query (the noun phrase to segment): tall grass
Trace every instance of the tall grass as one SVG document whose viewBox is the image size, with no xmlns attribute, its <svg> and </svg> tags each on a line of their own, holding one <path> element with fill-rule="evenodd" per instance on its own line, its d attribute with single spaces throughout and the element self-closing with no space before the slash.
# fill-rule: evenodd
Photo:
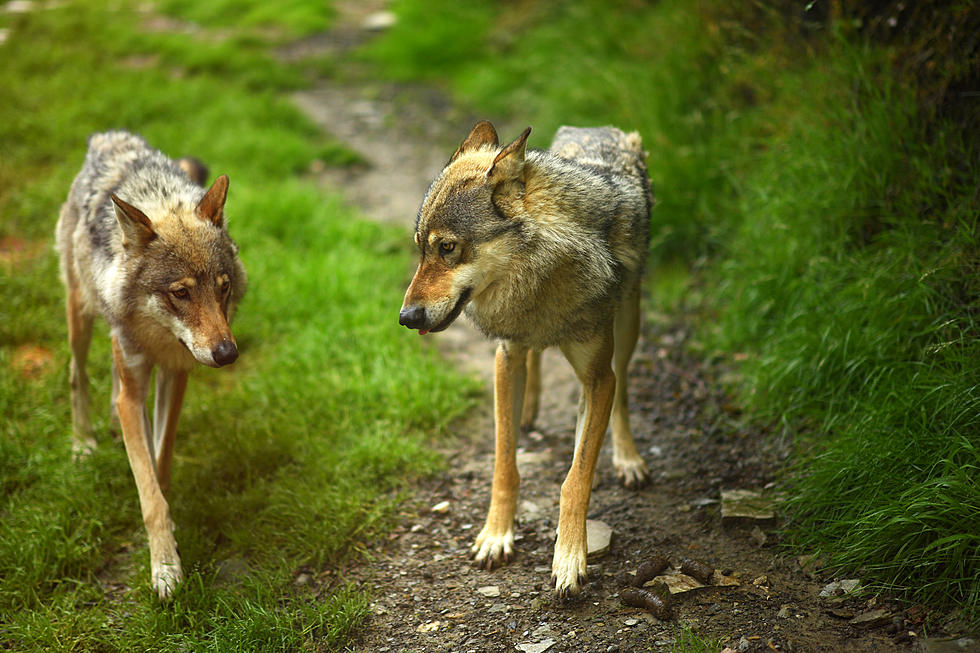
<svg viewBox="0 0 980 653">
<path fill-rule="evenodd" d="M 539 148 L 557 124 L 612 124 L 640 131 L 650 153 L 649 166 L 659 202 L 653 213 L 652 288 L 670 292 L 666 306 L 685 305 L 702 317 L 697 340 L 738 366 L 742 381 L 732 390 L 751 414 L 797 440 L 799 456 L 788 478 L 790 539 L 795 546 L 826 553 L 830 565 L 944 609 L 959 607 L 970 623 L 980 625 L 980 409 L 976 360 L 980 360 L 980 334 L 975 323 L 980 292 L 977 257 L 980 167 L 975 131 L 921 104 L 907 50 L 870 41 L 847 21 L 837 23 L 789 4 L 732 6 L 726 3 L 538 2 L 512 7 L 470 2 L 451 30 L 426 3 L 403 0 L 396 5 L 403 21 L 365 54 L 394 78 L 426 78 L 444 84 L 478 111 L 535 126 Z M 959 4 L 957 20 L 928 23 L 916 13 L 921 57 L 936 57 L 928 45 L 955 35 L 952 26 L 977 22 L 977 13 Z M 427 34 L 442 34 L 454 56 L 438 60 Z M 964 65 L 938 59 L 929 70 L 963 73 Z M 684 262 L 691 276 L 679 282 L 676 261 Z M 946 88 L 949 80 L 929 79 L 928 89 Z M 423 21 L 438 25 L 426 34 Z"/>
<path fill-rule="evenodd" d="M 276 63 L 266 52 L 268 42 L 231 20 L 217 38 L 209 31 L 149 31 L 155 17 L 129 5 L 78 2 L 23 14 L 0 14 L 0 26 L 11 30 L 0 50 L 0 149 L 0 490 L 0 648 L 23 650 L 342 650 L 365 615 L 368 596 L 331 575 L 332 566 L 358 555 L 387 526 L 408 482 L 440 467 L 437 457 L 424 445 L 467 405 L 474 384 L 462 379 L 397 326 L 394 316 L 411 266 L 410 239 L 400 230 L 365 223 L 336 197 L 320 193 L 300 174 L 325 151 L 341 151 L 280 96 L 306 82 L 301 71 Z M 231 179 L 227 211 L 230 232 L 240 246 L 251 283 L 234 325 L 242 357 L 231 369 L 194 372 L 182 415 L 169 498 L 187 578 L 170 604 L 161 606 L 149 588 L 148 552 L 132 477 L 109 415 L 109 338 L 104 324 L 97 327 L 89 363 L 98 450 L 83 460 L 72 462 L 63 297 L 51 241 L 59 206 L 82 162 L 88 133 L 111 128 L 135 130 L 170 155 L 194 154 Z M 319 579 L 312 585 L 293 582 L 300 569 Z"/>
</svg>

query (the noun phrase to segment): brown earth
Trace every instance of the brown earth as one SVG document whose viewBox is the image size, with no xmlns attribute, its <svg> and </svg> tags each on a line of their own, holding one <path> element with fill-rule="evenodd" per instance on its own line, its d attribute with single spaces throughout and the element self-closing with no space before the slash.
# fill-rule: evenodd
<svg viewBox="0 0 980 653">
<path fill-rule="evenodd" d="M 445 332 L 419 340 L 419 346 L 437 347 L 447 358 L 486 380 L 486 397 L 477 410 L 456 425 L 445 451 L 446 473 L 416 489 L 390 539 L 362 561 L 336 572 L 336 577 L 362 585 L 375 597 L 355 649 L 367 651 L 511 651 L 592 652 L 670 650 L 683 631 L 679 624 L 736 651 L 898 651 L 914 649 L 921 618 L 878 596 L 862 593 L 821 598 L 820 591 L 833 579 L 804 570 L 798 559 L 779 555 L 776 522 L 722 524 L 718 503 L 721 489 L 744 488 L 776 492 L 775 477 L 790 451 L 744 422 L 719 389 L 722 370 L 686 354 L 691 330 L 682 319 L 649 313 L 630 373 L 631 414 L 638 445 L 652 472 L 652 482 L 640 491 L 626 491 L 616 483 L 607 449 L 600 464 L 600 477 L 592 496 L 589 518 L 602 520 L 614 529 L 610 551 L 592 563 L 583 595 L 567 602 L 555 601 L 549 582 L 559 489 L 572 454 L 577 384 L 568 364 L 554 351 L 545 352 L 542 406 L 536 429 L 522 438 L 518 459 L 522 479 L 515 561 L 490 572 L 471 565 L 469 549 L 488 507 L 493 454 L 493 425 L 490 411 L 493 345 L 461 320 Z M 411 226 L 424 190 L 477 117 L 463 114 L 435 89 L 370 81 L 337 83 L 327 79 L 314 89 L 294 95 L 297 105 L 330 134 L 359 152 L 368 164 L 342 170 L 314 170 L 322 185 L 340 190 L 371 219 Z M 640 563 L 661 551 L 676 568 L 683 557 L 694 557 L 738 580 L 736 586 L 704 587 L 672 596 L 672 619 L 662 620 L 641 609 L 623 605 L 622 596 Z M 342 3 L 336 29 L 285 49 L 282 56 L 292 58 L 321 53 L 341 54 L 368 34 L 360 28 L 373 4 Z M 516 119 L 499 124 L 503 139 L 525 124 Z"/>
</svg>

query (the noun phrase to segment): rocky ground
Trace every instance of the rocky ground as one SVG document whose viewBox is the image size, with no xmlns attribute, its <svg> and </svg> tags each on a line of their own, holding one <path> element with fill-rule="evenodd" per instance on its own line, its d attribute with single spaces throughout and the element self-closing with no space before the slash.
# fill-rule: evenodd
<svg viewBox="0 0 980 653">
<path fill-rule="evenodd" d="M 639 448 L 652 471 L 652 483 L 637 492 L 618 487 L 606 450 L 588 514 L 613 530 L 608 550 L 591 558 L 584 595 L 568 602 L 555 601 L 550 585 L 550 568 L 560 486 L 571 460 L 577 387 L 570 368 L 556 351 L 545 352 L 543 403 L 536 428 L 521 439 L 518 460 L 522 480 L 515 561 L 488 572 L 471 565 L 469 549 L 488 507 L 493 451 L 490 389 L 493 346 L 462 321 L 445 332 L 419 340 L 419 346 L 437 347 L 453 362 L 484 377 L 488 391 L 479 409 L 457 424 L 446 448 L 447 472 L 421 487 L 401 512 L 401 523 L 383 546 L 370 552 L 370 558 L 333 575 L 369 588 L 375 599 L 356 648 L 365 651 L 460 651 L 591 652 L 671 650 L 689 629 L 732 650 L 829 651 L 971 650 L 922 636 L 923 610 L 908 610 L 861 589 L 859 579 L 835 579 L 809 569 L 804 560 L 779 554 L 775 519 L 722 519 L 720 500 L 723 489 L 751 489 L 771 498 L 778 490 L 774 478 L 789 452 L 779 443 L 746 425 L 718 388 L 721 371 L 684 353 L 691 329 L 679 318 L 649 315 L 631 370 L 632 420 Z M 312 169 L 323 185 L 339 189 L 371 219 L 411 225 L 425 189 L 477 117 L 460 113 L 441 94 L 429 88 L 397 86 L 374 81 L 336 83 L 326 79 L 317 88 L 297 94 L 294 101 L 326 131 L 362 154 L 367 164 L 342 170 Z M 669 614 L 623 604 L 639 565 L 659 553 L 667 557 L 672 581 L 683 558 L 697 559 L 724 576 L 726 584 L 702 586 L 669 596 Z M 386 20 L 371 12 L 378 4 L 341 3 L 336 29 L 283 50 L 283 57 L 299 57 L 320 52 L 341 53 Z M 497 124 L 504 139 L 519 127 Z"/>
</svg>

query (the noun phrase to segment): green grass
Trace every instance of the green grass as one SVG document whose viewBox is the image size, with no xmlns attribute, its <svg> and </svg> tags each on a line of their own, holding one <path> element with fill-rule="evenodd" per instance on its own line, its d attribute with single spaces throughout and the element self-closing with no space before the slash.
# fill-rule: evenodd
<svg viewBox="0 0 980 653">
<path fill-rule="evenodd" d="M 444 86 L 475 112 L 533 126 L 532 145 L 544 148 L 557 124 L 611 124 L 640 131 L 650 155 L 648 164 L 659 203 L 653 213 L 651 286 L 657 311 L 686 310 L 693 313 L 705 353 L 729 360 L 741 381 L 731 389 L 751 417 L 797 442 L 797 462 L 787 475 L 789 542 L 802 550 L 824 552 L 829 565 L 945 611 L 959 608 L 970 624 L 980 627 L 980 334 L 976 324 L 980 289 L 977 259 L 980 167 L 975 122 L 959 122 L 976 104 L 944 105 L 935 102 L 936 89 L 969 85 L 980 67 L 972 30 L 980 15 L 963 2 L 929 22 L 927 9 L 901 30 L 884 30 L 885 18 L 902 9 L 898 3 L 874 10 L 843 2 L 843 20 L 837 25 L 819 16 L 822 6 L 801 18 L 801 3 L 750 4 L 662 2 L 647 7 L 633 2 L 547 2 L 507 5 L 401 0 L 398 25 L 362 54 L 395 79 L 426 79 Z"/>
<path fill-rule="evenodd" d="M 254 19 L 225 22 L 220 40 L 197 33 L 144 32 L 147 17 L 124 4 L 114 9 L 89 2 L 0 19 L 11 35 L 0 48 L 0 150 L 0 238 L 35 253 L 12 262 L 0 258 L 0 579 L 0 647 L 18 650 L 254 650 L 344 649 L 367 612 L 365 591 L 335 581 L 318 594 L 292 583 L 296 571 L 327 572 L 340 562 L 359 557 L 386 526 L 409 481 L 439 468 L 440 460 L 426 446 L 470 401 L 474 388 L 396 325 L 395 314 L 412 265 L 411 242 L 404 230 L 367 224 L 339 201 L 300 179 L 315 158 L 344 165 L 352 161 L 341 146 L 319 132 L 281 97 L 306 82 L 301 70 L 278 64 L 266 54 L 267 42 L 247 35 Z M 107 328 L 97 327 L 90 358 L 94 427 L 101 446 L 91 457 L 72 463 L 63 295 L 51 242 L 58 209 L 83 158 L 88 133 L 109 128 L 130 128 L 173 156 L 192 153 L 232 179 L 226 213 L 251 281 L 234 326 L 242 357 L 230 370 L 199 370 L 192 375 L 179 429 L 170 501 L 187 578 L 170 604 L 161 606 L 149 588 L 148 549 L 126 455 L 108 420 L 110 370 Z M 53 356 L 35 375 L 21 374 L 24 347 L 39 347 Z M 282 34 L 305 34 L 289 19 L 275 25 Z M 295 7 L 327 14 L 309 2 Z"/>
</svg>

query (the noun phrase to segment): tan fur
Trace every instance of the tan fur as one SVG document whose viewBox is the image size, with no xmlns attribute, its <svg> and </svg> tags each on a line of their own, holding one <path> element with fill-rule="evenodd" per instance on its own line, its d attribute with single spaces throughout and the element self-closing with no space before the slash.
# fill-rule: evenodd
<svg viewBox="0 0 980 653">
<path fill-rule="evenodd" d="M 558 345 L 582 382 L 573 462 L 562 486 L 558 532 L 552 571 L 558 595 L 576 594 L 585 575 L 585 522 L 595 465 L 612 412 L 614 463 L 621 481 L 631 488 L 646 482 L 647 470 L 635 447 L 629 426 L 625 382 L 626 370 L 639 331 L 639 286 L 647 250 L 649 212 L 652 202 L 639 137 L 613 128 L 559 129 L 549 152 L 526 151 L 529 129 L 502 148 L 491 124 L 481 121 L 468 135 L 424 197 L 416 226 L 416 242 L 420 251 L 420 265 L 405 295 L 399 323 L 423 332 L 444 330 L 463 310 L 479 329 L 500 341 L 495 360 L 495 414 L 496 452 L 491 500 L 486 522 L 472 547 L 478 563 L 490 568 L 513 555 L 513 526 L 519 482 L 515 453 L 517 425 L 530 426 L 536 414 L 540 389 L 540 349 Z"/>
</svg>

